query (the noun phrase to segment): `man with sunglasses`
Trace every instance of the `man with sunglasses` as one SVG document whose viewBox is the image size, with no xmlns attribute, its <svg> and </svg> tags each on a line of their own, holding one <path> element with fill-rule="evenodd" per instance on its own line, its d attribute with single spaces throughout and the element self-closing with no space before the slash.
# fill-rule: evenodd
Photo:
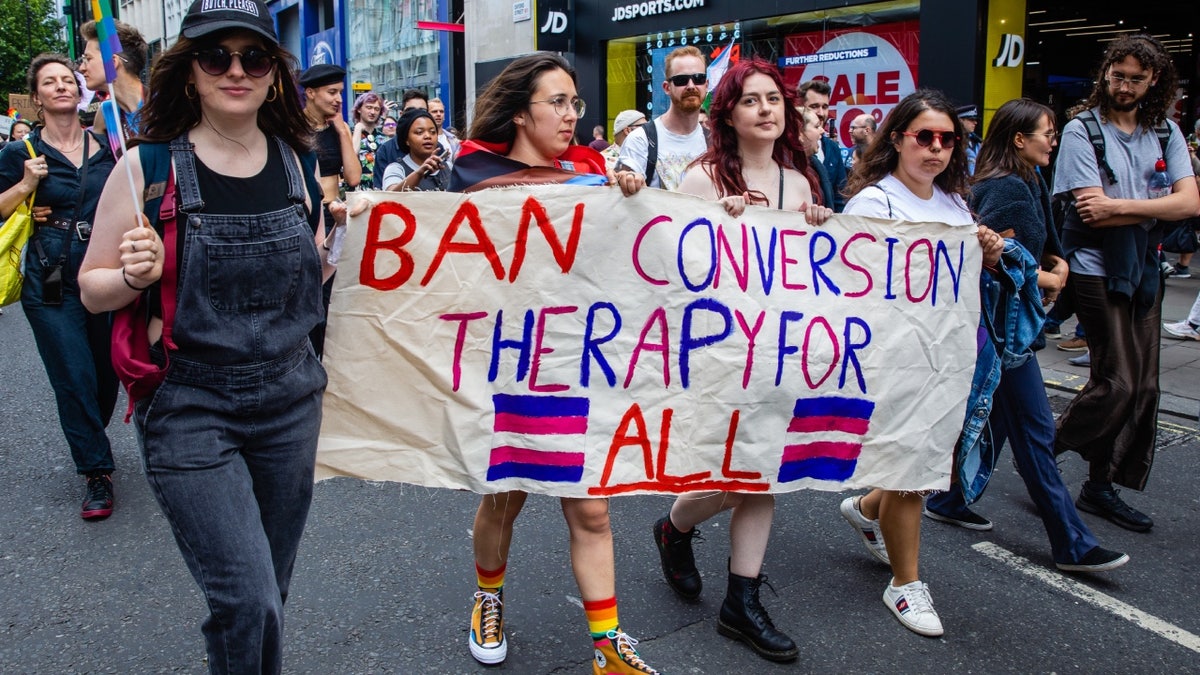
<svg viewBox="0 0 1200 675">
<path fill-rule="evenodd" d="M 825 134 L 820 141 L 814 164 L 819 174 L 823 173 L 832 188 L 831 194 L 824 195 L 824 205 L 833 209 L 838 213 L 842 212 L 846 200 L 842 193 L 846 186 L 847 174 L 840 144 Z M 822 80 L 810 80 L 798 85 L 797 95 L 803 105 L 813 111 L 819 118 L 822 126 L 827 128 L 832 90 L 829 84 Z"/>
<path fill-rule="evenodd" d="M 667 111 L 651 123 L 631 133 L 621 146 L 618 168 L 618 180 L 624 180 L 628 174 L 643 177 L 647 186 L 671 190 L 676 189 L 688 165 L 707 150 L 707 134 L 699 119 L 701 108 L 707 94 L 706 62 L 702 52 L 693 45 L 674 49 L 665 59 L 666 77 L 662 85 L 671 102 Z"/>
<path fill-rule="evenodd" d="M 1051 192 L 1071 200 L 1064 219 L 1062 243 L 1070 268 L 1067 293 L 1072 296 L 1079 321 L 1086 326 L 1090 360 L 1090 379 L 1058 421 L 1056 452 L 1076 451 L 1089 462 L 1089 474 L 1075 505 L 1079 510 L 1101 516 L 1126 529 L 1143 532 L 1153 528 L 1152 518 L 1123 502 L 1113 484 L 1143 490 L 1154 458 L 1159 396 L 1159 329 L 1163 288 L 1155 251 L 1163 230 L 1159 221 L 1182 220 L 1200 213 L 1200 200 L 1182 133 L 1166 114 L 1175 97 L 1177 79 L 1172 58 L 1157 40 L 1145 34 L 1123 35 L 1108 44 L 1087 108 L 1064 126 Z M 1148 179 L 1163 163 L 1172 187 L 1169 195 L 1151 199 Z"/>
<path fill-rule="evenodd" d="M 141 73 L 147 64 L 148 46 L 138 29 L 121 21 L 114 21 L 122 52 L 113 56 L 116 78 L 112 85 L 108 85 L 95 21 L 88 21 L 80 26 L 79 31 L 85 42 L 84 52 L 78 63 L 77 69 L 83 76 L 88 89 L 94 91 L 109 91 L 111 104 L 106 100 L 102 105 L 117 105 L 123 133 L 127 141 L 138 132 L 139 113 L 146 95 L 146 90 L 141 79 Z M 92 129 L 101 134 L 107 133 L 103 115 L 96 115 Z M 114 153 L 119 155 L 119 148 L 114 148 Z"/>
</svg>

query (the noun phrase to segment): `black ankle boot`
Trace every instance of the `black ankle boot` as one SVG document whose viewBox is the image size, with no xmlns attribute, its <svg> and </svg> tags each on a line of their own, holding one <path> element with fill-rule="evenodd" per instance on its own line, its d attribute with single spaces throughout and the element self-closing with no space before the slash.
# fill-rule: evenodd
<svg viewBox="0 0 1200 675">
<path fill-rule="evenodd" d="M 694 528 L 687 532 L 678 532 L 670 521 L 668 516 L 656 522 L 653 528 L 654 537 L 660 554 L 660 558 L 665 579 L 670 587 L 680 596 L 688 600 L 694 600 L 699 597 L 702 589 L 702 581 L 695 564 L 691 543 L 694 536 L 698 533 L 698 529 Z"/>
<path fill-rule="evenodd" d="M 1113 488 L 1111 483 L 1096 483 L 1086 481 L 1075 504 L 1079 510 L 1101 516 L 1126 529 L 1137 532 L 1144 532 L 1153 528 L 1153 519 L 1125 503 L 1119 496 L 1119 491 Z"/>
<path fill-rule="evenodd" d="M 756 578 L 745 577 L 729 573 L 727 594 L 719 614 L 718 633 L 745 642 L 760 655 L 769 660 L 783 662 L 795 660 L 798 655 L 798 647 L 786 634 L 776 629 L 759 599 L 759 588 L 766 580 L 766 576 L 761 574 Z"/>
</svg>

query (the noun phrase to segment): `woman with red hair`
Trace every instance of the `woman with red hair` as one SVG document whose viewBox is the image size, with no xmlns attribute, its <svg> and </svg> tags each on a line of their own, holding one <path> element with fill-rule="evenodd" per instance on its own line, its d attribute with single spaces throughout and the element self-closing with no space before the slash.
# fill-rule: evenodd
<svg viewBox="0 0 1200 675">
<path fill-rule="evenodd" d="M 731 216 L 740 216 L 748 204 L 804 213 L 809 223 L 821 224 L 834 212 L 814 202 L 813 194 L 820 194 L 800 138 L 802 123 L 794 98 L 776 67 L 758 58 L 740 61 L 726 72 L 715 91 L 710 109 L 711 144 L 708 150 L 690 166 L 679 187 L 679 191 L 720 202 Z M 761 572 L 774 514 L 774 498 L 772 494 L 717 492 L 688 493 L 677 498 L 668 515 L 654 524 L 654 533 L 667 583 L 681 596 L 692 601 L 701 593 L 701 581 L 690 546 L 698 524 L 727 509 L 732 509 L 727 593 L 719 614 L 718 631 L 725 636 L 745 642 L 761 656 L 772 661 L 796 660 L 799 651 L 792 639 L 776 628 L 759 600 L 759 588 L 766 578 Z"/>
</svg>

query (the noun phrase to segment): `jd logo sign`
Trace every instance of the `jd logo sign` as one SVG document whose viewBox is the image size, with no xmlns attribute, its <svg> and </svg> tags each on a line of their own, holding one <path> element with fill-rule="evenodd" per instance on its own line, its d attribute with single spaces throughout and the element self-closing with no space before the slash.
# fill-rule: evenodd
<svg viewBox="0 0 1200 675">
<path fill-rule="evenodd" d="M 562 34 L 566 31 L 568 24 L 568 20 L 565 13 L 558 11 L 550 11 L 545 22 L 539 29 L 540 33 Z"/>
<path fill-rule="evenodd" d="M 570 0 L 540 0 L 536 3 L 538 27 L 537 42 L 538 49 L 550 51 L 565 52 L 573 51 L 574 27 L 574 12 Z"/>
<path fill-rule="evenodd" d="M 1022 64 L 1024 52 L 1024 42 L 1022 36 L 1015 34 L 1003 34 L 1000 48 L 993 62 L 993 67 L 1018 67 Z"/>
</svg>

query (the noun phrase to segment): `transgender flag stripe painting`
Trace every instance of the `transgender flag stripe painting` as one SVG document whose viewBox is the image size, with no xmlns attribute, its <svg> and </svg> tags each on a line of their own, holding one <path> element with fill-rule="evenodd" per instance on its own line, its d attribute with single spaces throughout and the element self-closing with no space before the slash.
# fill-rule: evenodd
<svg viewBox="0 0 1200 675">
<path fill-rule="evenodd" d="M 495 394 L 493 398 L 494 411 L 493 446 L 490 453 L 487 481 L 509 478 L 525 478 L 547 482 L 579 482 L 582 478 L 585 456 L 583 452 L 588 420 L 589 399 L 580 397 Z"/>
<path fill-rule="evenodd" d="M 850 478 L 854 473 L 862 445 L 861 438 L 867 431 L 876 404 L 868 400 L 832 396 L 796 400 L 793 417 L 788 426 L 787 443 L 784 447 L 778 482 L 785 483 L 805 478 L 841 482 Z"/>
</svg>

